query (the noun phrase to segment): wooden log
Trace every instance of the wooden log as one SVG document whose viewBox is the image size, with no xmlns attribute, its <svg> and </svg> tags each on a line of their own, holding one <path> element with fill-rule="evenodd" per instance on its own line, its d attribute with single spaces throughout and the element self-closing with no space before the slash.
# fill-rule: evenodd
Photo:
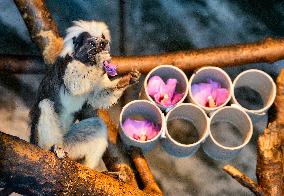
<svg viewBox="0 0 284 196">
<path fill-rule="evenodd" d="M 246 64 L 251 63 L 264 62 L 271 63 L 284 58 L 284 39 L 277 39 L 267 38 L 265 40 L 253 43 L 243 44 L 239 44 L 221 47 L 209 48 L 175 52 L 163 54 L 140 56 L 119 57 L 113 58 L 112 63 L 118 65 L 118 72 L 123 73 L 128 72 L 133 69 L 138 69 L 141 73 L 146 73 L 155 67 L 162 64 L 170 64 L 178 67 L 185 71 L 190 71 L 199 68 L 203 66 L 212 66 L 225 67 Z"/>
<path fill-rule="evenodd" d="M 118 56 L 112 58 L 112 63 L 118 65 L 118 73 L 127 73 L 133 69 L 137 69 L 143 73 L 146 73 L 155 67 L 162 64 L 172 64 L 186 71 L 190 71 L 208 65 L 220 67 L 227 67 L 245 64 L 263 62 L 271 63 L 284 58 L 284 39 L 273 39 L 269 38 L 262 41 L 253 43 L 232 45 L 228 46 L 184 51 L 174 52 L 162 54 L 139 56 Z M 10 58 L 5 59 L 5 56 L 0 56 L 0 71 L 3 71 L 13 73 L 21 73 L 24 71 L 29 72 L 25 69 L 31 64 L 35 64 L 37 63 L 31 63 L 30 57 L 22 57 L 19 59 L 14 55 L 17 64 L 13 63 Z M 37 67 L 32 69 L 38 69 Z"/>
<path fill-rule="evenodd" d="M 67 158 L 59 159 L 51 152 L 43 150 L 36 146 L 30 144 L 16 137 L 0 132 L 0 181 L 4 181 L 11 188 L 18 193 L 32 195 L 132 195 L 145 195 L 145 193 L 139 189 L 117 180 L 109 176 L 88 168 Z"/>
<path fill-rule="evenodd" d="M 44 0 L 14 0 L 14 1 L 18 8 L 23 18 L 25 23 L 28 28 L 30 35 L 32 39 L 40 49 L 45 63 L 48 64 L 53 64 L 57 58 L 63 47 L 63 39 L 59 35 L 58 30 L 55 23 L 46 7 Z"/>
</svg>

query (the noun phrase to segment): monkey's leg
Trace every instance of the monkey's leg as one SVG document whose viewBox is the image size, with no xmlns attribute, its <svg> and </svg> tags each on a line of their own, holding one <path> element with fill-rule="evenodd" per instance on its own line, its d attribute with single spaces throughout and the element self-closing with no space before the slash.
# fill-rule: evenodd
<svg viewBox="0 0 284 196">
<path fill-rule="evenodd" d="M 54 109 L 54 103 L 48 99 L 44 99 L 39 103 L 40 115 L 37 127 L 38 133 L 38 145 L 42 148 L 48 150 L 54 145 L 62 145 L 63 140 L 63 136 L 61 132 L 60 127 L 58 116 Z"/>
<path fill-rule="evenodd" d="M 64 150 L 68 153 L 68 157 L 74 160 L 82 159 L 84 158 L 83 164 L 91 168 L 97 167 L 107 147 L 107 129 L 104 123 L 98 118 L 90 118 L 81 121 L 72 125 L 68 133 L 64 137 Z"/>
</svg>

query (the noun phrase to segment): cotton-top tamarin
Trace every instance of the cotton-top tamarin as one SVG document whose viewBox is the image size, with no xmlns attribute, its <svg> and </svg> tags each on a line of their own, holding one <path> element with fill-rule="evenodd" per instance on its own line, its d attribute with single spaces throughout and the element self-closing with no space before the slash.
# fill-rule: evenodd
<svg viewBox="0 0 284 196">
<path fill-rule="evenodd" d="M 89 104 L 95 109 L 102 108 L 106 108 L 116 103 L 118 99 L 129 85 L 135 83 L 139 80 L 140 74 L 138 71 L 133 71 L 126 75 L 110 79 L 104 68 L 104 63 L 109 63 L 111 59 L 110 52 L 110 33 L 105 23 L 94 21 L 75 21 L 73 26 L 67 29 L 67 34 L 64 40 L 64 47 L 57 61 L 48 72 L 40 84 L 37 95 L 36 102 L 30 112 L 31 122 L 31 131 L 30 142 L 42 148 L 48 150 L 52 148 L 63 149 L 72 160 L 83 159 L 83 163 L 92 169 L 97 166 L 103 154 L 107 147 L 107 130 L 102 120 L 96 117 L 83 122 L 82 130 L 75 122 L 77 113 L 81 111 L 84 104 Z"/>
</svg>

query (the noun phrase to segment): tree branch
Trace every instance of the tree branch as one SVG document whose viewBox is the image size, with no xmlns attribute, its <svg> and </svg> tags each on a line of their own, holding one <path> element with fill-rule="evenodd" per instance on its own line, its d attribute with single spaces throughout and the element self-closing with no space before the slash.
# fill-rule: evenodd
<svg viewBox="0 0 284 196">
<path fill-rule="evenodd" d="M 107 150 L 104 155 L 103 159 L 106 166 L 109 171 L 115 172 L 119 172 L 123 177 L 125 182 L 132 185 L 136 187 L 138 187 L 134 172 L 130 166 L 130 158 L 127 153 L 123 147 L 121 142 L 118 136 L 118 128 L 112 121 L 109 116 L 108 111 L 102 109 L 98 111 L 98 116 L 104 121 L 107 126 L 108 130 L 108 136 L 109 144 Z"/>
<path fill-rule="evenodd" d="M 256 182 L 255 182 L 243 173 L 234 167 L 230 165 L 225 165 L 223 168 L 224 171 L 228 173 L 231 177 L 238 181 L 241 185 L 247 188 L 252 191 L 255 195 L 259 196 L 263 196 L 264 194 L 264 193 Z"/>
<path fill-rule="evenodd" d="M 271 63 L 284 58 L 284 39 L 274 39 L 268 38 L 262 41 L 253 43 L 232 45 L 230 46 L 183 51 L 161 54 L 140 56 L 120 56 L 112 58 L 112 63 L 118 65 L 118 73 L 125 73 L 130 71 L 135 68 L 145 74 L 155 67 L 162 64 L 172 64 L 186 71 L 190 71 L 208 65 L 220 67 L 227 67 L 251 63 L 264 62 Z M 42 73 L 44 70 L 38 68 L 30 65 L 36 65 L 39 59 L 35 59 L 35 62 L 30 61 L 31 57 L 22 57 L 19 60 L 17 56 L 14 56 L 16 63 L 11 60 L 11 57 L 7 58 L 4 56 L 0 56 L 0 71 L 3 71 L 11 73 L 29 73 L 28 66 L 32 70 L 37 70 Z"/>
<path fill-rule="evenodd" d="M 0 132 L 0 181 L 4 181 L 15 191 L 21 194 L 38 195 L 75 195 L 73 194 L 84 195 L 144 195 L 143 191 L 119 181 L 109 176 L 88 168 L 67 158 L 59 160 L 53 153 L 43 150 L 36 146 L 30 144 L 16 137 Z"/>
<path fill-rule="evenodd" d="M 277 79 L 277 94 L 275 104 L 277 112 L 276 119 L 273 123 L 272 122 L 260 137 L 259 135 L 258 144 L 257 171 L 258 182 L 266 194 L 273 195 L 284 195 L 284 117 L 283 119 L 284 113 L 284 69 L 282 69 Z"/>
<path fill-rule="evenodd" d="M 214 66 L 223 67 L 246 64 L 250 63 L 265 62 L 271 63 L 284 58 L 284 39 L 276 39 L 268 38 L 264 40 L 259 42 L 244 44 L 240 44 L 228 46 L 212 48 L 201 49 L 185 51 L 175 52 L 163 54 L 142 56 L 119 57 L 113 58 L 112 63 L 118 65 L 118 72 L 123 73 L 131 71 L 134 68 L 138 69 L 141 73 L 146 73 L 155 67 L 162 64 L 171 64 L 176 66 L 180 68 L 185 71 L 192 70 L 199 68 L 203 66 Z"/>
<path fill-rule="evenodd" d="M 44 60 L 46 64 L 53 64 L 61 51 L 63 47 L 63 39 L 59 35 L 57 28 L 50 14 L 45 5 L 44 0 L 14 0 L 14 1 L 18 8 L 24 20 L 24 21 L 28 28 L 30 35 L 32 39 L 40 49 Z"/>
</svg>

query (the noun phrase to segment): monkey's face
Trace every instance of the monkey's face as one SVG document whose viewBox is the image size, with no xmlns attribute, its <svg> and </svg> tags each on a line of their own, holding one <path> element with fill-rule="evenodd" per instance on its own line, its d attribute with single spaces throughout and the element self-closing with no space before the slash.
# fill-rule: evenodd
<svg viewBox="0 0 284 196">
<path fill-rule="evenodd" d="M 95 37 L 91 36 L 88 32 L 83 32 L 85 33 L 81 33 L 78 37 L 74 37 L 73 40 L 74 48 L 74 52 L 73 54 L 74 58 L 86 64 L 87 65 L 95 65 L 97 64 L 96 59 L 96 55 L 97 55 L 102 52 L 109 52 L 110 48 L 109 46 L 109 42 L 102 33 L 102 37 Z"/>
</svg>

